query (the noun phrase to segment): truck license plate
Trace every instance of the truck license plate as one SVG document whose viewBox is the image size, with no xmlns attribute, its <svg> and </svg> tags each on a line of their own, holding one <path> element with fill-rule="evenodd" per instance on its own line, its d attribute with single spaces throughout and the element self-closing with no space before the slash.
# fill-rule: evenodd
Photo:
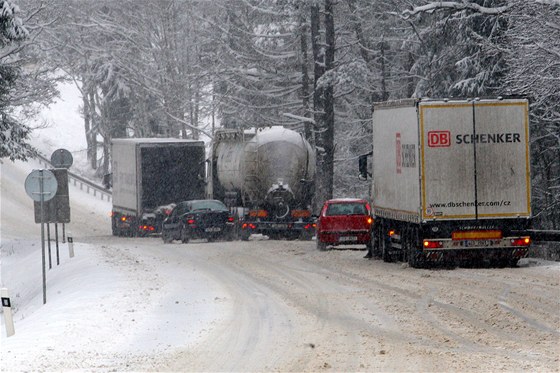
<svg viewBox="0 0 560 373">
<path fill-rule="evenodd" d="M 211 228 L 207 228 L 206 227 L 205 232 L 217 232 L 221 231 L 221 228 L 219 227 L 209 227 Z"/>
<path fill-rule="evenodd" d="M 355 236 L 342 236 L 340 237 L 339 238 L 339 242 L 343 242 L 354 241 L 358 238 Z"/>
<path fill-rule="evenodd" d="M 492 240 L 463 240 L 465 241 L 461 241 L 463 247 L 485 247 L 494 246 L 495 242 Z"/>
</svg>

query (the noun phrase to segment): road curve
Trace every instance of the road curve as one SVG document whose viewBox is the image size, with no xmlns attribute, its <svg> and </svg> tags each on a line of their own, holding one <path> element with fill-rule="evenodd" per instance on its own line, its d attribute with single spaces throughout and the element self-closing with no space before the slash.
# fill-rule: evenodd
<svg viewBox="0 0 560 373">
<path fill-rule="evenodd" d="M 558 371 L 560 354 L 560 296 L 559 291 L 560 267 L 554 263 L 545 266 L 527 265 L 520 268 L 490 269 L 418 270 L 401 264 L 362 259 L 364 251 L 351 249 L 318 252 L 312 242 L 261 240 L 207 243 L 203 242 L 163 244 L 157 239 L 135 239 L 134 260 L 164 260 L 175 265 L 195 268 L 220 286 L 226 295 L 219 301 L 226 305 L 224 314 L 193 343 L 176 348 L 150 365 L 157 370 L 180 371 L 487 371 Z"/>
</svg>

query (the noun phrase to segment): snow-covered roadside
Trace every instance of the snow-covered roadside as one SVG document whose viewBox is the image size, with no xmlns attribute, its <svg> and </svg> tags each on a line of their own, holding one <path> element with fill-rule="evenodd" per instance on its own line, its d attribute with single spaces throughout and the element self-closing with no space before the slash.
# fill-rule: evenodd
<svg viewBox="0 0 560 373">
<path fill-rule="evenodd" d="M 76 256 L 71 259 L 63 252 L 61 264 L 48 271 L 47 290 L 47 304 L 42 304 L 40 253 L 30 241 L 11 240 L 6 243 L 11 247 L 3 258 L 3 278 L 4 286 L 10 286 L 15 313 L 14 317 L 16 334 L 8 338 L 3 334 L 0 340 L 2 347 L 1 358 L 4 371 L 101 370 L 159 370 L 164 364 L 165 356 L 180 348 L 192 344 L 224 314 L 228 314 L 228 304 L 220 301 L 227 298 L 220 287 L 192 269 L 181 270 L 173 263 L 154 262 L 148 263 L 136 261 L 132 248 L 127 255 L 109 256 L 110 246 L 98 248 L 85 244 L 75 244 Z M 27 248 L 27 255 L 17 255 L 14 246 Z"/>
<path fill-rule="evenodd" d="M 47 271 L 47 304 L 42 304 L 42 283 L 40 225 L 33 222 L 32 203 L 23 190 L 23 178 L 36 165 L 6 162 L 1 167 L 2 234 L 1 239 L 1 286 L 9 289 L 14 312 L 15 335 L 7 338 L 2 317 L 1 357 L 4 371 L 47 370 L 128 370 L 135 366 L 143 370 L 150 366 L 162 366 L 158 360 L 175 349 L 193 342 L 223 314 L 227 314 L 229 305 L 221 300 L 227 298 L 222 288 L 192 268 L 185 268 L 172 259 L 173 251 L 164 256 L 155 254 L 149 263 L 138 259 L 136 253 L 159 253 L 161 241 L 153 239 L 137 240 L 117 239 L 110 236 L 110 223 L 107 213 L 111 204 L 85 193 L 74 186 L 70 187 L 72 221 L 68 228 L 74 230 L 74 258 L 69 257 L 68 243 L 59 242 L 60 265 L 56 265 L 55 242 L 51 244 L 53 268 Z M 106 244 L 100 246 L 84 243 L 92 235 Z"/>
</svg>

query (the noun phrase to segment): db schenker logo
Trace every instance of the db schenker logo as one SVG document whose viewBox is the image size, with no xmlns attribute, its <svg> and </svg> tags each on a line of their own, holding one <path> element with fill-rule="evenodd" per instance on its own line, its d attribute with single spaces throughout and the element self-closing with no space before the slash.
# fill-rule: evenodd
<svg viewBox="0 0 560 373">
<path fill-rule="evenodd" d="M 449 147 L 451 144 L 451 135 L 450 131 L 430 131 L 427 133 L 428 139 L 428 146 L 431 147 Z"/>
</svg>

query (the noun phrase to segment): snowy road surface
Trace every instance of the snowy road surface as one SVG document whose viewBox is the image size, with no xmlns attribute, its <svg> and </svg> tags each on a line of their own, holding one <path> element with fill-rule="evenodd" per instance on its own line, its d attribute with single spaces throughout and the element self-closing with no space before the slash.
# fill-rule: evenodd
<svg viewBox="0 0 560 373">
<path fill-rule="evenodd" d="M 63 262 L 48 272 L 48 303 L 41 305 L 40 275 L 27 276 L 25 270 L 40 263 L 40 230 L 31 221 L 32 204 L 19 189 L 25 174 L 10 163 L 2 165 L 2 285 L 11 289 L 15 306 L 16 335 L 7 338 L 2 328 L 2 370 L 9 371 L 392 371 L 526 371 L 555 372 L 560 370 L 560 265 L 552 262 L 525 260 L 520 268 L 490 269 L 420 270 L 393 263 L 363 259 L 364 250 L 345 250 L 317 251 L 313 242 L 256 240 L 207 243 L 203 241 L 164 245 L 159 238 L 117 238 L 111 236 L 106 202 L 92 202 L 75 189 L 71 189 L 73 230 L 76 243 L 76 256 L 70 259 L 63 244 Z M 7 211 L 18 211 L 14 220 Z"/>
</svg>

